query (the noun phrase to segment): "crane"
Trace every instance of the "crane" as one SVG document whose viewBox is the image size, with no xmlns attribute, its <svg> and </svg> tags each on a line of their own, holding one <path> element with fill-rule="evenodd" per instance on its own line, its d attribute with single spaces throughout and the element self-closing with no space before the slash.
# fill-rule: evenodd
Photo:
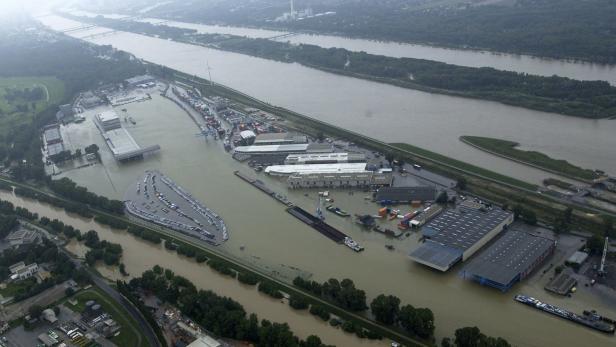
<svg viewBox="0 0 616 347">
<path fill-rule="evenodd" d="M 319 195 L 318 200 L 318 202 L 316 210 L 316 216 L 321 220 L 325 220 L 325 216 L 322 210 L 322 197 L 323 196 Z"/>
<path fill-rule="evenodd" d="M 608 238 L 606 235 L 605 240 L 604 247 L 602 256 L 599 270 L 598 271 L 599 276 L 604 276 L 608 273 L 605 270 L 605 264 L 608 248 Z"/>
</svg>

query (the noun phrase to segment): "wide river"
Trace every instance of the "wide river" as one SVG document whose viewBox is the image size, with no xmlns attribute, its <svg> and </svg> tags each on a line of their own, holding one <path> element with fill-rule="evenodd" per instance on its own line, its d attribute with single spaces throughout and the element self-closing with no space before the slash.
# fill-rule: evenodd
<svg viewBox="0 0 616 347">
<path fill-rule="evenodd" d="M 285 212 L 283 206 L 233 175 L 234 169 L 255 175 L 247 166 L 232 159 L 222 148 L 222 143 L 194 136 L 198 128 L 187 115 L 172 102 L 152 93 L 153 100 L 117 107 L 117 113 L 124 107 L 137 123 L 124 125 L 140 145 L 161 144 L 161 153 L 122 166 L 115 163 L 92 121 L 93 111 L 86 113 L 86 121 L 80 124 L 71 124 L 62 130 L 66 144 L 72 149 L 93 143 L 100 146 L 103 164 L 71 171 L 62 174 L 97 193 L 122 200 L 126 188 L 141 176 L 145 169 L 159 169 L 224 218 L 231 238 L 218 249 L 232 257 L 255 266 L 287 282 L 300 274 L 321 282 L 332 277 L 353 279 L 358 287 L 365 290 L 369 300 L 382 293 L 397 295 L 404 304 L 430 308 L 435 312 L 438 339 L 452 335 L 456 328 L 476 325 L 489 335 L 506 337 L 515 346 L 613 346 L 614 338 L 535 311 L 513 301 L 513 295 L 519 292 L 535 296 L 578 312 L 592 307 L 608 316 L 616 316 L 615 304 L 599 299 L 595 288 L 580 288 L 573 300 L 549 295 L 542 289 L 549 276 L 538 273 L 506 294 L 476 284 L 459 277 L 460 266 L 446 274 L 437 273 L 410 261 L 406 253 L 417 245 L 419 236 L 415 233 L 402 240 L 389 239 L 380 234 L 363 230 L 350 220 L 327 214 L 328 222 L 344 231 L 367 248 L 359 254 L 329 240 Z M 342 333 L 304 313 L 300 314 L 235 282 L 213 273 L 208 269 L 126 234 L 92 224 L 77 224 L 84 231 L 92 227 L 100 231 L 102 237 L 122 244 L 125 250 L 124 261 L 130 273 L 136 275 L 155 264 L 165 266 L 190 279 L 200 286 L 237 299 L 250 311 L 277 321 L 286 321 L 301 337 L 315 332 L 328 343 L 344 346 L 377 345 Z M 364 193 L 332 190 L 331 194 L 337 206 L 352 213 L 375 213 L 378 207 L 364 197 Z M 288 195 L 292 201 L 309 210 L 315 210 L 317 192 L 285 191 L 283 182 L 261 174 L 260 178 L 271 188 Z M 9 200 L 44 215 L 59 218 L 68 223 L 80 223 L 78 219 L 36 203 L 0 193 L 0 198 Z M 395 251 L 386 250 L 385 244 L 394 245 Z M 116 272 L 102 271 L 112 278 Z"/>
<path fill-rule="evenodd" d="M 537 150 L 588 168 L 599 169 L 616 174 L 616 163 L 614 152 L 616 145 L 616 120 L 590 120 L 508 106 L 499 103 L 427 93 L 324 72 L 294 64 L 289 64 L 129 33 L 120 32 L 90 39 L 97 44 L 108 44 L 134 54 L 138 57 L 192 74 L 207 77 L 206 61 L 210 64 L 213 80 L 263 100 L 387 142 L 405 142 L 533 183 L 540 183 L 548 173 L 493 156 L 463 144 L 458 140 L 461 135 L 489 136 L 517 141 L 526 148 Z M 59 30 L 78 27 L 80 23 L 56 16 L 47 16 L 40 19 L 46 25 Z M 77 37 L 83 37 L 109 29 L 95 28 L 90 30 L 70 32 Z"/>
<path fill-rule="evenodd" d="M 609 65 L 540 58 L 532 56 L 490 52 L 486 51 L 453 49 L 424 45 L 348 38 L 339 36 L 296 33 L 286 36 L 290 32 L 253 28 L 211 25 L 174 21 L 156 18 L 138 18 L 133 20 L 176 27 L 196 30 L 201 33 L 215 33 L 226 34 L 256 38 L 272 38 L 284 36 L 276 39 L 299 44 L 310 44 L 328 48 L 334 47 L 346 49 L 352 51 L 363 51 L 368 53 L 387 56 L 423 59 L 443 62 L 456 65 L 475 67 L 491 67 L 501 70 L 513 71 L 545 76 L 557 75 L 582 80 L 604 80 L 616 85 L 616 65 Z M 101 14 L 82 11 L 71 11 L 73 15 L 93 17 Z M 118 19 L 130 17 L 116 14 L 103 15 L 108 18 Z"/>
</svg>

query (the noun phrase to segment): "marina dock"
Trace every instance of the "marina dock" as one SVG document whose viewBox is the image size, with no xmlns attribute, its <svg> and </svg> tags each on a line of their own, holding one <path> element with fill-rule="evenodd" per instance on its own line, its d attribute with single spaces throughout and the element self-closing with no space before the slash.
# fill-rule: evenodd
<svg viewBox="0 0 616 347">
<path fill-rule="evenodd" d="M 324 235 L 337 243 L 342 243 L 348 236 L 342 232 L 323 221 L 300 207 L 295 206 L 287 209 L 286 211 L 303 222 L 309 225 Z"/>
<path fill-rule="evenodd" d="M 238 177 L 265 193 L 274 199 L 285 205 L 286 206 L 291 207 L 294 205 L 287 198 L 275 192 L 269 188 L 261 181 L 257 179 L 254 179 L 243 173 L 239 171 L 235 171 L 234 174 Z"/>
</svg>

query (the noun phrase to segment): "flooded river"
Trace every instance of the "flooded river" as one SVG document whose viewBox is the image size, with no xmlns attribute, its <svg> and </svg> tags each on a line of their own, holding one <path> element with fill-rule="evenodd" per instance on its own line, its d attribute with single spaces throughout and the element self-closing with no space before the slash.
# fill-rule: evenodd
<svg viewBox="0 0 616 347">
<path fill-rule="evenodd" d="M 382 293 L 397 295 L 403 303 L 430 308 L 436 313 L 436 338 L 451 336 L 456 328 L 476 325 L 489 335 L 504 336 L 515 346 L 612 346 L 615 338 L 546 315 L 514 302 L 513 295 L 519 292 L 537 297 L 576 311 L 593 308 L 609 316 L 616 316 L 615 306 L 597 300 L 591 289 L 581 287 L 573 300 L 549 295 L 543 289 L 547 276 L 538 275 L 506 294 L 463 280 L 458 274 L 460 266 L 445 274 L 437 273 L 410 261 L 407 256 L 408 250 L 416 246 L 418 237 L 415 233 L 402 240 L 389 239 L 380 234 L 363 230 L 349 220 L 328 213 L 327 221 L 342 230 L 365 247 L 365 251 L 359 254 L 334 243 L 285 212 L 282 205 L 233 175 L 234 169 L 255 175 L 251 170 L 225 153 L 220 142 L 196 137 L 197 128 L 187 114 L 170 101 L 153 94 L 153 100 L 123 106 L 137 123 L 126 127 L 140 145 L 160 144 L 161 152 L 144 160 L 121 165 L 115 163 L 94 127 L 90 113 L 84 123 L 71 125 L 62 131 L 68 145 L 97 143 L 101 149 L 104 164 L 67 172 L 63 174 L 96 192 L 121 200 L 125 189 L 147 169 L 160 170 L 224 218 L 231 238 L 219 249 L 232 257 L 254 265 L 287 282 L 299 274 L 321 282 L 332 277 L 353 279 L 358 287 L 365 290 L 369 300 Z M 294 312 L 280 304 L 190 261 L 126 234 L 95 225 L 40 204 L 0 193 L 0 198 L 10 200 L 42 215 L 58 218 L 83 230 L 95 227 L 105 239 L 121 243 L 124 248 L 124 261 L 130 274 L 138 274 L 155 264 L 165 266 L 190 279 L 201 287 L 234 297 L 250 311 L 270 319 L 288 322 L 301 337 L 313 332 L 339 346 L 354 346 L 366 343 L 332 328 L 307 315 Z M 364 199 L 362 192 L 331 191 L 337 206 L 352 213 L 375 213 L 378 206 Z M 316 208 L 316 192 L 286 191 L 282 182 L 260 174 L 260 178 L 270 187 L 289 196 L 292 201 L 311 211 Z M 100 271 L 113 278 L 118 274 L 102 267 Z M 384 247 L 388 244 L 395 245 L 392 252 Z"/>
<path fill-rule="evenodd" d="M 288 64 L 128 33 L 114 33 L 91 39 L 98 44 L 107 44 L 132 53 L 138 57 L 192 74 L 207 76 L 206 65 L 207 59 L 214 80 L 260 99 L 387 142 L 407 142 L 464 161 L 533 183 L 540 183 L 548 174 L 539 170 L 496 157 L 461 143 L 458 136 L 465 135 L 488 136 L 518 141 L 526 148 L 537 150 L 558 158 L 563 158 L 583 167 L 600 169 L 616 174 L 616 162 L 613 150 L 616 146 L 616 120 L 591 120 L 546 113 L 508 106 L 499 103 L 427 93 L 328 73 L 294 64 Z M 46 24 L 58 30 L 77 27 L 79 23 L 55 16 L 40 18 Z M 90 31 L 71 32 L 74 36 L 84 37 L 107 29 L 97 28 Z"/>
<path fill-rule="evenodd" d="M 582 80 L 604 80 L 616 85 L 616 65 L 608 65 L 540 58 L 526 55 L 521 55 L 472 50 L 465 50 L 444 48 L 425 45 L 358 39 L 328 35 L 300 34 L 295 33 L 286 37 L 282 37 L 278 40 L 299 44 L 311 44 L 326 48 L 344 48 L 351 51 L 364 51 L 368 53 L 386 56 L 416 58 L 443 62 L 456 65 L 475 67 L 491 67 L 501 70 L 513 71 L 545 76 L 557 75 Z M 252 28 L 211 25 L 174 21 L 155 18 L 141 18 L 135 20 L 151 23 L 196 30 L 201 33 L 215 33 L 226 34 L 256 38 L 272 38 L 289 34 L 290 32 Z M 75 15 L 92 17 L 98 15 L 93 13 L 80 11 L 71 11 Z M 119 19 L 127 16 L 110 14 L 104 17 Z"/>
</svg>

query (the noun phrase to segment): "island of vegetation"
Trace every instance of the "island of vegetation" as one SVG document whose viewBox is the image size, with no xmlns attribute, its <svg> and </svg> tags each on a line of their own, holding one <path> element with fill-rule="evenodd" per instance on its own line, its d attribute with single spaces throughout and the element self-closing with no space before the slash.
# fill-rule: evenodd
<svg viewBox="0 0 616 347">
<path fill-rule="evenodd" d="M 169 39 L 186 43 L 204 45 L 217 49 L 288 63 L 296 63 L 333 73 L 390 84 L 401 87 L 436 93 L 496 101 L 506 104 L 544 111 L 589 118 L 606 118 L 616 115 L 616 88 L 604 81 L 581 81 L 558 76 L 546 77 L 486 68 L 465 67 L 427 60 L 408 58 L 398 58 L 351 51 L 339 48 L 323 48 L 315 45 L 301 44 L 297 45 L 265 39 L 255 39 L 231 35 L 199 34 L 195 30 L 99 17 L 92 18 L 62 14 L 69 18 L 115 29 Z"/>
<path fill-rule="evenodd" d="M 511 141 L 486 137 L 470 136 L 461 136 L 460 140 L 465 143 L 499 156 L 516 161 L 567 177 L 588 182 L 601 177 L 598 172 L 573 165 L 565 160 L 552 158 L 542 153 L 535 151 L 527 151 L 518 149 L 519 143 Z"/>
</svg>

